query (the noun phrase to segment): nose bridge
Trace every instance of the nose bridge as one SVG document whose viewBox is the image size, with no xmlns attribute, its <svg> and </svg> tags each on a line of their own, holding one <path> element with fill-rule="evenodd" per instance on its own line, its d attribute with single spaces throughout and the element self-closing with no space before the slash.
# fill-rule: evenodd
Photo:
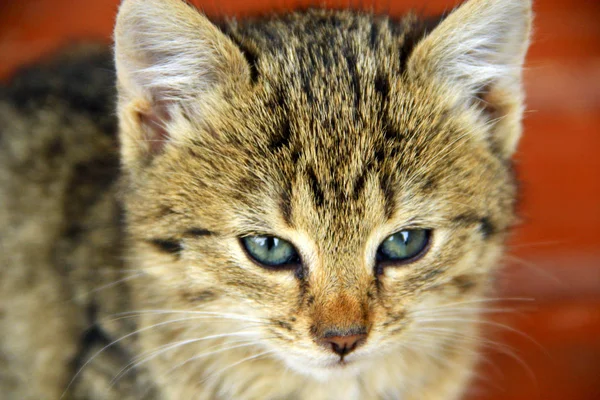
<svg viewBox="0 0 600 400">
<path fill-rule="evenodd" d="M 364 331 L 369 326 L 368 306 L 368 295 L 369 285 L 371 280 L 362 265 L 356 260 L 343 260 L 339 258 L 323 264 L 312 274 L 311 285 L 313 291 L 314 301 L 312 306 L 313 334 L 319 338 L 327 335 L 342 336 L 358 331 Z"/>
<path fill-rule="evenodd" d="M 313 333 L 316 337 L 333 336 L 343 336 L 351 333 L 355 331 L 363 331 L 368 323 L 368 318 L 366 304 L 354 296 L 342 293 L 330 298 L 315 302 L 315 306 L 313 310 Z"/>
<path fill-rule="evenodd" d="M 329 293 L 333 295 L 343 293 L 356 295 L 365 289 L 365 284 L 370 282 L 371 277 L 364 265 L 364 261 L 358 256 L 358 251 L 351 254 L 332 254 L 328 257 L 324 258 L 314 269 L 311 274 L 321 287 L 323 287 Z"/>
</svg>

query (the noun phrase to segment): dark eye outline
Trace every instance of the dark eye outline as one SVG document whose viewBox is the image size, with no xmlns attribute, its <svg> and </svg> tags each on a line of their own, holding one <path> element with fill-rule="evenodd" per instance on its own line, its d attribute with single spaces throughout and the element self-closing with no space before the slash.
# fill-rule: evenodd
<svg viewBox="0 0 600 400">
<path fill-rule="evenodd" d="M 387 266 L 399 266 L 413 263 L 425 256 L 428 252 L 431 246 L 432 241 L 433 231 L 430 229 L 412 228 L 414 229 L 403 229 L 392 234 L 386 237 L 383 242 L 380 243 L 377 249 L 376 258 L 376 266 L 377 274 L 381 274 L 383 272 L 383 268 Z M 416 230 L 421 230 L 425 231 L 425 242 L 421 249 L 414 255 L 403 259 L 398 259 L 394 260 L 382 254 L 381 247 L 387 238 L 405 231 L 414 231 Z"/>
<path fill-rule="evenodd" d="M 298 270 L 302 263 L 299 253 L 295 246 L 291 242 L 276 236 L 272 235 L 256 234 L 251 235 L 246 235 L 239 238 L 240 245 L 244 252 L 248 258 L 250 260 L 257 265 L 265 269 L 278 271 L 285 270 Z M 295 254 L 291 260 L 281 264 L 275 265 L 265 263 L 255 258 L 247 247 L 245 243 L 244 239 L 251 237 L 269 237 L 276 238 L 280 240 L 289 244 L 293 250 Z"/>
</svg>

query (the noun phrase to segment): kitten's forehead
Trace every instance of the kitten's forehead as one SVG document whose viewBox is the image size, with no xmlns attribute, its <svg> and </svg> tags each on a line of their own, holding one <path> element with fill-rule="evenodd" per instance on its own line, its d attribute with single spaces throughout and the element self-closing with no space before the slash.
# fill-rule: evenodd
<svg viewBox="0 0 600 400">
<path fill-rule="evenodd" d="M 332 180 L 346 187 L 357 186 L 356 180 L 364 180 L 365 165 L 374 171 L 375 164 L 383 168 L 383 164 L 395 161 L 390 151 L 399 149 L 401 139 L 406 137 L 404 130 L 416 125 L 427 126 L 420 121 L 430 119 L 433 111 L 430 107 L 425 107 L 426 116 L 418 115 L 421 110 L 413 105 L 418 101 L 406 87 L 402 77 L 405 62 L 416 40 L 423 35 L 431 24 L 409 17 L 398 23 L 364 14 L 326 10 L 310 10 L 264 21 L 229 26 L 230 35 L 254 62 L 256 87 L 260 100 L 253 114 L 263 116 L 263 125 L 259 130 L 272 133 L 271 148 L 276 153 L 286 146 L 292 151 L 292 161 L 306 162 L 310 174 L 327 181 Z M 431 94 L 427 98 L 428 103 L 436 102 Z M 423 136 L 428 132 L 417 132 Z"/>
<path fill-rule="evenodd" d="M 331 242 L 342 241 L 355 244 L 348 239 L 366 238 L 370 230 L 390 219 L 398 207 L 396 203 L 398 198 L 418 190 L 428 181 L 425 177 L 429 175 L 426 157 L 418 158 L 418 153 L 425 154 L 427 131 L 405 131 L 390 112 L 388 102 L 374 98 L 380 94 L 366 91 L 367 83 L 361 83 L 366 99 L 355 107 L 353 101 L 340 100 L 340 107 L 320 107 L 314 110 L 302 102 L 295 102 L 287 98 L 280 106 L 286 110 L 268 118 L 258 130 L 266 132 L 268 146 L 266 152 L 260 147 L 251 146 L 249 153 L 257 155 L 250 158 L 255 174 L 263 175 L 277 187 L 277 209 L 289 226 L 304 229 L 321 238 L 329 237 L 333 231 L 338 236 Z M 430 150 L 436 149 L 429 141 Z"/>
<path fill-rule="evenodd" d="M 331 108 L 343 109 L 357 107 L 362 103 L 368 104 L 368 93 L 363 93 L 367 87 L 383 92 L 389 91 L 389 75 L 400 76 L 404 55 L 411 50 L 403 47 L 406 41 L 404 30 L 386 19 L 377 19 L 367 15 L 323 10 L 314 10 L 302 13 L 296 13 L 262 22 L 255 22 L 233 27 L 230 34 L 246 54 L 250 54 L 259 80 L 267 82 L 269 86 L 286 92 L 286 96 L 314 112 L 322 113 Z"/>
<path fill-rule="evenodd" d="M 274 17 L 263 20 L 250 20 L 239 24 L 235 23 L 225 26 L 225 30 L 244 51 L 246 55 L 250 54 L 259 65 L 265 67 L 270 63 L 276 64 L 279 72 L 309 72 L 320 74 L 352 68 L 349 64 L 358 57 L 365 59 L 372 58 L 371 62 L 385 62 L 387 69 L 397 69 L 402 67 L 415 43 L 437 24 L 440 19 L 420 20 L 410 15 L 406 16 L 399 23 L 384 16 L 378 17 L 371 14 L 364 14 L 348 11 L 314 9 Z"/>
<path fill-rule="evenodd" d="M 374 227 L 389 221 L 400 208 L 409 216 L 419 207 L 421 214 L 429 212 L 433 203 L 424 200 L 449 193 L 434 190 L 439 182 L 460 192 L 461 181 L 451 182 L 469 162 L 471 142 L 457 111 L 450 110 L 440 93 L 407 77 L 403 68 L 415 40 L 427 30 L 410 18 L 397 25 L 388 20 L 357 14 L 319 10 L 269 20 L 263 23 L 228 26 L 226 30 L 253 63 L 254 73 L 252 91 L 231 94 L 226 114 L 209 121 L 218 133 L 233 139 L 202 146 L 218 157 L 205 156 L 215 169 L 224 168 L 219 174 L 227 177 L 225 190 L 238 211 L 247 219 L 253 213 L 272 227 L 273 210 L 289 227 L 302 228 L 321 238 L 330 236 L 331 232 L 350 238 L 363 237 Z M 237 162 L 220 162 L 228 157 Z"/>
<path fill-rule="evenodd" d="M 399 96 L 401 61 L 401 35 L 387 19 L 376 20 L 371 16 L 321 10 L 305 11 L 258 24 L 251 23 L 232 27 L 230 34 L 247 53 L 252 53 L 256 63 L 259 100 L 253 114 L 266 116 L 259 130 L 271 135 L 269 160 L 294 167 L 294 178 L 307 182 L 317 203 L 343 199 L 345 203 L 357 200 L 369 179 L 386 161 L 385 140 L 393 140 L 394 128 L 390 128 L 389 114 L 391 90 L 396 90 L 395 96 Z"/>
</svg>

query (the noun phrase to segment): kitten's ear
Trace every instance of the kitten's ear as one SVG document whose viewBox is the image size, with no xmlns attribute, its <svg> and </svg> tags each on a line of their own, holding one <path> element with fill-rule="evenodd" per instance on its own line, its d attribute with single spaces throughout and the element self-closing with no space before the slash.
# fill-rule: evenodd
<svg viewBox="0 0 600 400">
<path fill-rule="evenodd" d="M 407 67 L 410 74 L 424 75 L 452 88 L 453 92 L 458 95 L 457 100 L 463 104 L 472 104 L 477 102 L 490 120 L 494 120 L 494 133 L 491 139 L 503 157 L 509 158 L 515 150 L 521 131 L 521 121 L 523 110 L 522 69 L 525 56 L 529 43 L 530 29 L 532 17 L 531 0 L 469 0 L 451 13 L 425 38 L 417 45 L 409 59 Z"/>
<path fill-rule="evenodd" d="M 228 88 L 240 89 L 250 81 L 249 65 L 238 47 L 214 25 L 194 8 L 181 0 L 124 0 L 119 9 L 115 30 L 115 57 L 118 81 L 122 152 L 125 164 L 157 154 L 169 140 L 181 139 L 174 135 L 180 134 L 177 129 L 172 129 L 182 117 L 200 119 L 207 108 L 219 103 L 219 94 Z"/>
</svg>

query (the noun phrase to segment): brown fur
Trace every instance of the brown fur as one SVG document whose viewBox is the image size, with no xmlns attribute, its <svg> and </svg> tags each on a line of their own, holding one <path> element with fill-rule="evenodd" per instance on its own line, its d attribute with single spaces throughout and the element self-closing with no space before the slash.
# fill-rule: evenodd
<svg viewBox="0 0 600 400">
<path fill-rule="evenodd" d="M 513 216 L 515 189 L 510 160 L 519 136 L 522 105 L 520 69 L 527 46 L 531 5 L 527 1 L 471 0 L 439 23 L 426 23 L 410 15 L 400 21 L 347 11 L 313 10 L 264 19 L 222 24 L 219 29 L 180 0 L 126 0 L 121 6 L 115 31 L 121 173 L 117 184 L 115 169 L 114 122 L 109 116 L 111 93 L 85 93 L 73 104 L 72 87 L 62 91 L 61 76 L 22 106 L 14 99 L 31 88 L 14 82 L 0 98 L 0 181 L 2 362 L 0 388 L 12 398 L 72 398 L 330 399 L 336 398 L 453 399 L 462 394 L 476 358 L 479 314 Z M 265 269 L 250 260 L 240 245 L 239 237 L 252 234 L 276 235 L 294 244 L 304 262 L 294 270 Z M 432 228 L 431 246 L 422 258 L 402 266 L 378 265 L 374 254 L 385 237 L 405 228 Z M 340 362 L 318 339 L 339 330 L 366 333 L 366 339 Z M 105 86 L 110 74 L 83 64 L 81 87 Z M 79 102 L 96 98 L 108 109 L 95 114 Z M 456 49 L 483 37 L 488 28 L 496 36 L 478 47 Z M 77 64 L 90 57 L 73 56 L 49 70 Z"/>
</svg>

